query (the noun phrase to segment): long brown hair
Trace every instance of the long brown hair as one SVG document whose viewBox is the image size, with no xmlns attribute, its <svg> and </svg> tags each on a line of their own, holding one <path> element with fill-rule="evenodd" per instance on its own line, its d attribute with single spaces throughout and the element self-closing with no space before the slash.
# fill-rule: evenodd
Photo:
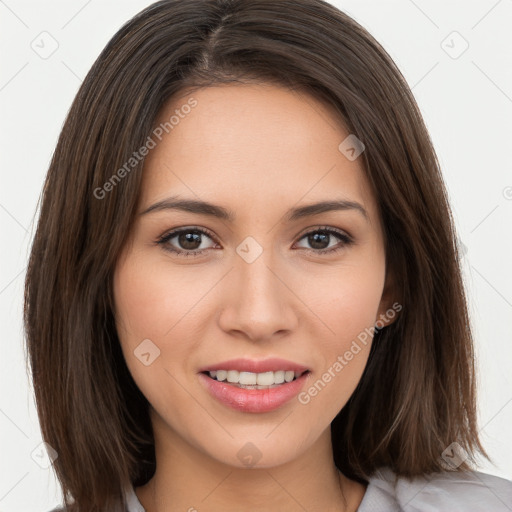
<svg viewBox="0 0 512 512">
<path fill-rule="evenodd" d="M 135 162 L 105 193 L 97 193 L 147 140 L 162 105 L 181 89 L 244 81 L 274 82 L 327 101 L 349 131 L 365 144 L 361 162 L 376 199 L 384 228 L 387 272 L 395 278 L 394 297 L 404 306 L 394 323 L 376 332 L 367 366 L 356 391 L 331 424 L 335 465 L 347 476 L 363 482 L 380 466 L 388 466 L 401 476 L 422 475 L 443 469 L 441 452 L 456 441 L 474 462 L 477 451 L 485 455 L 477 433 L 472 335 L 459 264 L 455 232 L 440 167 L 421 115 L 407 83 L 385 50 L 355 21 L 323 0 L 164 0 L 149 6 L 124 25 L 108 43 L 83 82 L 69 112 L 50 165 L 43 191 L 40 216 L 31 252 L 25 287 L 25 330 L 37 406 L 43 437 L 59 454 L 53 464 L 70 510 L 93 512 L 111 510 L 122 500 L 124 486 L 146 484 L 155 470 L 153 438 L 147 402 L 130 375 L 122 355 L 113 317 L 112 274 L 130 228 L 139 195 L 143 160 Z M 470 469 L 466 461 L 458 469 Z"/>
</svg>

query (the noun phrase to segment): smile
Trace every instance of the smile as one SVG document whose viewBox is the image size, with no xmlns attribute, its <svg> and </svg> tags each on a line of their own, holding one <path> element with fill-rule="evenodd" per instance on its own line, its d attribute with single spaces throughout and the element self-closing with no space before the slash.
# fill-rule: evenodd
<svg viewBox="0 0 512 512">
<path fill-rule="evenodd" d="M 308 369 L 297 376 L 294 372 L 281 371 L 258 373 L 218 370 L 212 377 L 209 372 L 203 372 L 198 374 L 200 381 L 210 396 L 223 405 L 235 410 L 247 413 L 264 413 L 273 411 L 282 407 L 296 397 L 305 386 L 310 377 L 311 373 Z M 271 378 L 274 384 L 241 384 L 240 380 L 254 382 L 255 377 L 257 382 L 270 382 Z M 219 373 L 221 378 L 225 376 L 226 380 L 218 381 Z M 228 374 L 235 382 L 228 382 Z M 275 383 L 280 380 L 284 380 L 280 383 Z"/>
<path fill-rule="evenodd" d="M 219 382 L 226 382 L 240 388 L 247 389 L 271 389 L 282 384 L 291 382 L 301 376 L 305 372 L 301 371 L 288 371 L 282 370 L 259 373 L 255 373 L 251 372 L 234 370 L 213 370 L 206 373 L 213 379 Z"/>
</svg>

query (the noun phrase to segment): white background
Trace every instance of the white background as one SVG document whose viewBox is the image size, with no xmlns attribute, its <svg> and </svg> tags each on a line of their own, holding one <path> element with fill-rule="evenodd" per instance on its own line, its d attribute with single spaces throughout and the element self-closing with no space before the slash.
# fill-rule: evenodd
<svg viewBox="0 0 512 512">
<path fill-rule="evenodd" d="M 512 132 L 512 1 L 349 0 L 332 2 L 362 24 L 384 46 L 406 77 L 424 116 L 443 169 L 459 236 L 466 250 L 463 265 L 478 353 L 480 426 L 484 445 L 496 464 L 484 463 L 479 470 L 512 479 L 512 274 L 509 267 L 512 261 L 512 165 L 510 155 Z M 0 0 L 0 39 L 2 47 L 0 70 L 1 135 L 0 140 L 0 225 L 1 229 L 0 306 L 1 328 L 0 389 L 0 511 L 43 512 L 60 503 L 60 492 L 51 469 L 41 469 L 30 456 L 42 441 L 32 393 L 25 368 L 22 325 L 22 291 L 39 194 L 64 118 L 84 76 L 104 46 L 125 21 L 149 4 L 146 0 L 113 1 L 83 0 L 54 1 Z M 58 44 L 57 50 L 44 60 L 30 47 L 46 37 L 46 48 L 52 48 L 49 36 L 40 34 L 46 30 Z M 463 40 L 452 32 L 457 31 L 470 45 L 458 58 L 451 58 L 462 49 Z"/>
</svg>

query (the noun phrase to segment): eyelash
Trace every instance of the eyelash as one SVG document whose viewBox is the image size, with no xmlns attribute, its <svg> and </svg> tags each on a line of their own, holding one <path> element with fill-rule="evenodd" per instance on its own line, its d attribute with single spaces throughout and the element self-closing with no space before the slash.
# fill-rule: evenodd
<svg viewBox="0 0 512 512">
<path fill-rule="evenodd" d="M 183 233 L 192 233 L 205 235 L 215 241 L 213 235 L 204 229 L 192 227 L 193 228 L 180 228 L 167 233 L 161 236 L 156 242 L 158 245 L 162 245 L 165 250 L 181 257 L 198 257 L 210 249 L 194 250 L 179 250 L 171 247 L 170 245 L 166 246 L 171 239 Z M 339 252 L 347 246 L 353 244 L 352 238 L 340 231 L 327 227 L 321 227 L 305 233 L 299 240 L 301 240 L 309 235 L 319 233 L 325 233 L 336 236 L 341 240 L 342 244 L 329 249 L 313 249 L 301 248 L 308 252 L 321 255 L 332 254 Z"/>
</svg>

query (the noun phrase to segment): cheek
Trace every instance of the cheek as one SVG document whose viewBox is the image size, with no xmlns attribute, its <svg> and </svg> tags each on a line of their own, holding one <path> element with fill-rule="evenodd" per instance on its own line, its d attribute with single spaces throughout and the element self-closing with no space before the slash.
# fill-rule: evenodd
<svg viewBox="0 0 512 512">
<path fill-rule="evenodd" d="M 327 292 L 317 297 L 318 303 L 312 309 L 318 312 L 322 320 L 330 329 L 330 335 L 319 338 L 317 347 L 322 359 L 322 369 L 311 376 L 311 382 L 299 400 L 304 406 L 309 404 L 316 410 L 321 410 L 331 419 L 340 411 L 352 394 L 360 380 L 368 359 L 384 282 L 384 265 L 374 265 L 344 270 L 333 275 Z"/>
<path fill-rule="evenodd" d="M 201 341 L 199 315 L 201 310 L 198 304 L 215 282 L 213 279 L 205 279 L 203 283 L 191 285 L 195 275 L 180 268 L 173 269 L 165 258 L 151 258 L 142 252 L 133 251 L 119 262 L 114 275 L 113 287 L 116 313 L 116 326 L 122 351 L 127 365 L 134 379 L 141 390 L 148 398 L 154 395 L 159 382 L 168 382 L 170 378 L 163 368 L 169 369 L 174 374 L 189 375 L 194 360 L 190 356 L 196 352 Z M 154 354 L 159 354 L 149 366 L 145 366 L 137 356 L 143 353 L 142 346 L 149 346 L 150 359 Z M 146 345 L 140 345 L 145 340 L 150 340 Z"/>
<path fill-rule="evenodd" d="M 323 353 L 332 358 L 333 352 L 342 353 L 348 349 L 352 340 L 356 338 L 361 333 L 375 325 L 383 290 L 385 267 L 380 257 L 366 263 L 360 262 L 356 264 L 339 267 L 320 277 L 317 275 L 297 280 L 301 287 L 298 292 L 299 297 L 307 297 L 307 304 L 317 317 L 323 326 L 321 330 L 325 333 L 320 339 L 323 344 Z M 311 339 L 318 339 L 318 333 L 310 332 Z M 313 327 L 314 322 L 308 324 Z"/>
<path fill-rule="evenodd" d="M 116 268 L 114 280 L 114 293 L 116 308 L 116 317 L 118 321 L 118 331 L 126 339 L 132 341 L 141 340 L 147 338 L 161 340 L 167 336 L 172 336 L 172 332 L 179 324 L 200 296 L 196 287 L 190 286 L 190 281 L 185 279 L 182 272 L 170 272 L 164 262 L 155 262 L 133 254 Z"/>
<path fill-rule="evenodd" d="M 183 290 L 176 283 L 176 279 L 155 262 L 134 251 L 130 253 L 118 263 L 114 276 L 113 284 L 116 324 L 120 345 L 129 371 L 140 390 L 153 405 L 161 400 L 160 408 L 166 406 L 167 397 L 161 397 L 161 384 L 169 381 L 169 374 L 165 372 L 163 362 L 165 357 L 165 367 L 172 365 L 173 361 L 185 361 L 187 356 L 183 352 L 186 344 L 172 343 L 172 350 L 165 349 L 163 342 L 165 337 L 179 339 L 178 332 L 181 325 L 180 321 L 190 307 L 182 296 Z M 144 353 L 150 354 L 145 365 Z"/>
</svg>

